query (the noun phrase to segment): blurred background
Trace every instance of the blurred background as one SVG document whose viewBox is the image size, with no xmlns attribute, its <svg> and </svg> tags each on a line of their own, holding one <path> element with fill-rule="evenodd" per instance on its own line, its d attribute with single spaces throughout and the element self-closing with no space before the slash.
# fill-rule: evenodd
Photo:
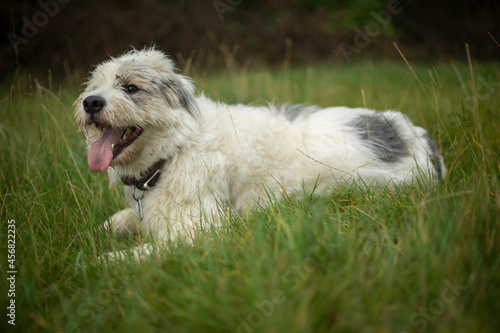
<svg viewBox="0 0 500 333">
<path fill-rule="evenodd" d="M 36 75 L 47 75 L 49 68 L 53 77 L 65 76 L 70 71 L 86 71 L 111 55 L 116 56 L 133 47 L 140 48 L 154 44 L 171 55 L 180 68 L 202 70 L 263 67 L 318 62 L 347 63 L 357 61 L 385 59 L 392 60 L 401 59 L 392 42 L 396 42 L 411 61 L 467 60 L 464 43 L 468 43 L 472 57 L 477 60 L 494 60 L 500 58 L 500 48 L 497 43 L 500 39 L 500 0 L 452 0 L 281 0 L 277 1 L 251 0 L 206 0 L 182 1 L 148 0 L 141 1 L 121 0 L 102 1 L 92 0 L 2 0 L 0 5 L 1 27 L 4 35 L 0 47 L 0 69 L 5 79 L 18 70 Z"/>
</svg>

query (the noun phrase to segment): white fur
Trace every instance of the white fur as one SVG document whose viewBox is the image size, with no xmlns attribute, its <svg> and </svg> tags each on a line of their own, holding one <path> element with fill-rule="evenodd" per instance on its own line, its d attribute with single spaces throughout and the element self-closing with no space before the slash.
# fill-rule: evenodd
<svg viewBox="0 0 500 333">
<path fill-rule="evenodd" d="M 150 190 L 144 192 L 142 228 L 159 239 L 164 240 L 189 235 L 212 217 L 216 220 L 225 202 L 240 212 L 268 199 L 270 194 L 279 198 L 285 193 L 291 195 L 315 188 L 318 193 L 359 179 L 366 185 L 392 186 L 411 183 L 420 175 L 436 181 L 438 177 L 437 168 L 432 164 L 433 152 L 425 130 L 415 126 L 402 113 L 389 111 L 383 113 L 383 117 L 395 127 L 408 153 L 391 162 L 384 161 L 374 152 L 352 124 L 359 117 L 380 114 L 370 110 L 336 107 L 321 109 L 308 106 L 294 117 L 287 113 L 287 107 L 231 105 L 215 102 L 202 95 L 195 97 L 193 86 L 188 78 L 175 73 L 173 63 L 162 53 L 154 48 L 140 51 L 133 51 L 99 65 L 88 82 L 87 88 L 76 102 L 76 120 L 90 143 L 97 138 L 98 132 L 81 105 L 87 96 L 98 95 L 106 99 L 106 106 L 97 116 L 99 121 L 113 127 L 139 126 L 144 128 L 142 135 L 111 162 L 108 173 L 111 184 L 119 183 L 122 176 L 138 177 L 150 166 L 160 159 L 168 159 L 162 171 L 159 183 Z M 107 223 L 117 233 L 133 230 L 137 219 L 135 209 L 131 208 L 114 215 Z M 125 186 L 125 196 L 131 207 L 136 207 L 132 196 L 133 186 Z M 138 86 L 141 90 L 133 96 L 128 96 L 123 87 L 130 84 Z M 138 248 L 135 254 L 150 251 L 146 248 Z M 439 155 L 438 162 L 444 174 L 444 166 Z"/>
</svg>

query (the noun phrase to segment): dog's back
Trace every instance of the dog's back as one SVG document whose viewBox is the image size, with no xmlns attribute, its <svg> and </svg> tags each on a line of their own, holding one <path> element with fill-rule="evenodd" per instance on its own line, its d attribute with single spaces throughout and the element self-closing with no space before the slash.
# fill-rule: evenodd
<svg viewBox="0 0 500 333">
<path fill-rule="evenodd" d="M 237 187 L 234 191 L 240 195 L 246 190 L 255 191 L 262 195 L 264 191 L 272 190 L 292 192 L 308 188 L 319 190 L 357 181 L 366 185 L 399 185 L 413 182 L 417 177 L 424 177 L 436 182 L 444 177 L 446 169 L 435 144 L 424 129 L 413 125 L 406 116 L 394 111 L 376 112 L 368 109 L 337 107 L 323 109 L 311 106 L 263 106 L 227 105 L 213 102 L 204 96 L 196 100 L 202 110 L 202 131 L 200 137 L 200 149 L 206 151 L 221 151 L 226 156 L 229 181 Z"/>
</svg>

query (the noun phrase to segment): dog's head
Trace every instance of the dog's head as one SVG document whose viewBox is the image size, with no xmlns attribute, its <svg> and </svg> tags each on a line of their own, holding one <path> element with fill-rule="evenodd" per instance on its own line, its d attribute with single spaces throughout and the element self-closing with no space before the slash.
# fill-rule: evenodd
<svg viewBox="0 0 500 333">
<path fill-rule="evenodd" d="M 121 173 L 138 176 L 140 172 L 159 159 L 171 156 L 190 142 L 190 136 L 196 135 L 196 121 L 199 111 L 193 95 L 194 89 L 190 81 L 185 77 L 176 73 L 172 62 L 165 54 L 153 48 L 138 51 L 134 50 L 105 62 L 96 67 L 87 83 L 86 89 L 75 102 L 76 109 L 75 119 L 89 144 L 87 161 L 92 171 L 106 171 L 108 167 L 121 168 Z"/>
</svg>

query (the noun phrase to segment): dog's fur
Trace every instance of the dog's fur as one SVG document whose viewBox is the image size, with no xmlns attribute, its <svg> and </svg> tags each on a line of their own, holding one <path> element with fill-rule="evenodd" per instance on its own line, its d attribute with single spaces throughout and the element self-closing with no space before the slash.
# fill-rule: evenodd
<svg viewBox="0 0 500 333">
<path fill-rule="evenodd" d="M 151 48 L 139 51 L 134 50 L 99 65 L 93 72 L 85 90 L 76 102 L 76 121 L 86 136 L 89 146 L 88 163 L 96 171 L 107 171 L 112 185 L 120 182 L 124 177 L 141 178 L 155 162 L 165 159 L 159 180 L 151 189 L 144 191 L 136 190 L 135 196 L 142 196 L 143 213 L 142 228 L 161 240 L 171 239 L 188 234 L 200 227 L 207 221 L 216 221 L 223 203 L 240 212 L 273 196 L 292 195 L 305 189 L 319 192 L 355 181 L 368 186 L 395 186 L 412 183 L 419 178 L 437 182 L 444 176 L 446 169 L 435 144 L 424 129 L 414 126 L 406 116 L 394 111 L 376 112 L 368 109 L 339 107 L 323 108 L 299 105 L 273 106 L 228 105 L 212 101 L 203 95 L 196 96 L 190 79 L 176 73 L 172 61 L 160 51 Z M 140 136 L 109 162 L 101 151 L 110 141 L 104 135 L 114 136 L 115 142 L 128 126 L 142 129 Z M 131 207 L 114 215 L 106 224 L 117 234 L 133 230 L 138 220 L 136 210 Z M 125 186 L 125 196 L 132 207 L 136 206 L 133 186 Z M 103 104 L 89 113 L 87 104 L 97 97 Z M 135 254 L 139 255 L 142 249 L 137 249 Z"/>
</svg>

